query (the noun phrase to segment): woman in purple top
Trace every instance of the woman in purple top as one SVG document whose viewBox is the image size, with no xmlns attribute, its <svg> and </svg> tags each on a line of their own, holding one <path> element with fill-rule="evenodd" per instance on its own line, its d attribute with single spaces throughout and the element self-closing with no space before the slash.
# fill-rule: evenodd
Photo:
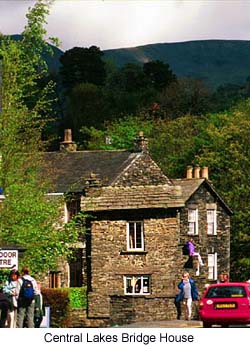
<svg viewBox="0 0 250 351">
<path fill-rule="evenodd" d="M 195 251 L 195 247 L 194 243 L 193 238 L 190 238 L 187 243 L 189 252 L 189 256 L 196 256 L 198 257 L 198 261 L 199 265 L 197 271 L 196 270 L 196 275 L 199 275 L 199 266 L 203 266 L 204 264 L 201 257 L 199 253 Z"/>
</svg>

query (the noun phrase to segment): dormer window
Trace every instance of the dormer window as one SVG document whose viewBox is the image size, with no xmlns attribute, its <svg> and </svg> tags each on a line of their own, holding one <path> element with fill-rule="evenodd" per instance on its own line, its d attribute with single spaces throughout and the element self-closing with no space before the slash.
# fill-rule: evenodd
<svg viewBox="0 0 250 351">
<path fill-rule="evenodd" d="M 128 222 L 127 225 L 127 250 L 130 251 L 143 251 L 144 249 L 144 243 L 143 226 L 143 222 L 139 221 L 135 221 L 137 222 Z"/>
</svg>

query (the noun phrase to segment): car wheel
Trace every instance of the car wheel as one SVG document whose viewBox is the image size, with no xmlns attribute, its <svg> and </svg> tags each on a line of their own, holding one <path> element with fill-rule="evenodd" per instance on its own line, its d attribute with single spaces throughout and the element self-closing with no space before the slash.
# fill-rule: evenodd
<svg viewBox="0 0 250 351">
<path fill-rule="evenodd" d="M 211 324 L 206 322 L 203 322 L 203 328 L 211 328 Z"/>
</svg>

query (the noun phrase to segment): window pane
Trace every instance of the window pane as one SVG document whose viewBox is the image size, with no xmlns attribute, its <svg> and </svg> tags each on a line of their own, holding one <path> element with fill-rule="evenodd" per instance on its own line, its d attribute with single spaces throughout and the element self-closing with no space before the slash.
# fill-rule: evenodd
<svg viewBox="0 0 250 351">
<path fill-rule="evenodd" d="M 188 221 L 191 222 L 195 222 L 195 210 L 188 210 Z"/>
<path fill-rule="evenodd" d="M 140 293 L 141 291 L 141 278 L 139 278 L 136 280 L 135 287 L 135 293 Z"/>
<path fill-rule="evenodd" d="M 134 223 L 129 223 L 129 248 L 134 249 L 135 247 L 135 236 L 134 227 Z"/>
<path fill-rule="evenodd" d="M 142 250 L 143 248 L 144 243 L 143 242 L 143 238 L 142 223 L 140 222 L 130 222 L 128 225 L 128 249 L 138 249 Z"/>
<path fill-rule="evenodd" d="M 189 222 L 188 225 L 188 233 L 191 234 L 195 234 L 195 223 L 193 223 Z"/>
<path fill-rule="evenodd" d="M 149 293 L 149 277 L 143 277 L 143 293 Z"/>
<path fill-rule="evenodd" d="M 132 289 L 132 279 L 130 277 L 126 277 L 126 293 L 132 293 L 133 292 Z"/>
<path fill-rule="evenodd" d="M 212 223 L 208 223 L 207 226 L 207 233 L 210 234 L 214 234 L 214 224 Z"/>
</svg>

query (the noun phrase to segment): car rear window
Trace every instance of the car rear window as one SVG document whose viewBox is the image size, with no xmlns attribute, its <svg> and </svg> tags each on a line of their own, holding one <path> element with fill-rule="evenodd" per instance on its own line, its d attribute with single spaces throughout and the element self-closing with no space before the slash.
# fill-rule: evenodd
<svg viewBox="0 0 250 351">
<path fill-rule="evenodd" d="M 217 287 L 210 287 L 206 295 L 206 298 L 226 298 L 233 297 L 242 298 L 247 296 L 246 293 L 245 288 L 242 286 L 221 286 Z"/>
</svg>

